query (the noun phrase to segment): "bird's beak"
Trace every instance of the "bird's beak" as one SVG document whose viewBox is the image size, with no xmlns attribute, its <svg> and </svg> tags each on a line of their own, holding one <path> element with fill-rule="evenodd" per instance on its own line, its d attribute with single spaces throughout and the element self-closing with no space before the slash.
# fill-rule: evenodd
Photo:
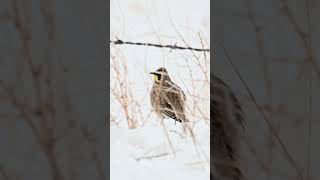
<svg viewBox="0 0 320 180">
<path fill-rule="evenodd" d="M 152 75 L 156 74 L 154 72 L 150 72 L 149 74 L 154 74 Z"/>
</svg>

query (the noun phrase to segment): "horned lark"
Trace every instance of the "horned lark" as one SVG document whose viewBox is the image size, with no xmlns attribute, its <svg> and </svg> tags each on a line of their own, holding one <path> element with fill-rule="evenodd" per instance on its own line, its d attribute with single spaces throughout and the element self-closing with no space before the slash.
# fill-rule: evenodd
<svg viewBox="0 0 320 180">
<path fill-rule="evenodd" d="M 179 122 L 187 122 L 188 120 L 186 119 L 185 112 L 185 107 L 186 97 L 184 93 L 179 86 L 178 86 L 172 82 L 170 77 L 166 69 L 162 67 L 153 72 L 149 73 L 153 75 L 154 83 L 150 94 L 150 98 L 151 104 L 153 109 L 159 117 L 163 119 L 166 118 L 171 118 Z"/>
<path fill-rule="evenodd" d="M 213 176 L 213 180 L 244 180 L 244 177 L 241 168 L 239 164 L 239 149 L 240 141 L 239 130 L 244 129 L 244 119 L 243 112 L 241 108 L 240 104 L 231 90 L 231 88 L 227 85 L 220 79 L 215 76 L 211 76 L 211 87 L 210 98 L 211 118 L 210 127 L 211 131 L 210 135 L 211 157 L 211 164 Z"/>
</svg>

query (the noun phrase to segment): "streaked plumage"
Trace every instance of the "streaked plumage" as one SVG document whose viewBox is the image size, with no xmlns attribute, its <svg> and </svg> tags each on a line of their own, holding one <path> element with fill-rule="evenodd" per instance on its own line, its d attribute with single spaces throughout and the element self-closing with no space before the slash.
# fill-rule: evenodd
<svg viewBox="0 0 320 180">
<path fill-rule="evenodd" d="M 215 76 L 211 76 L 211 88 L 210 92 L 211 96 L 210 104 L 211 110 L 211 120 L 210 127 L 211 131 L 210 135 L 211 153 L 211 164 L 213 177 L 211 177 L 215 180 L 244 180 L 243 174 L 239 165 L 239 143 L 240 139 L 239 134 L 239 130 L 243 130 L 244 124 L 243 112 L 239 103 L 232 91 L 230 87 L 226 85 L 223 81 Z"/>
<path fill-rule="evenodd" d="M 178 86 L 172 82 L 170 78 L 166 69 L 162 67 L 151 73 L 154 77 L 155 82 L 154 82 L 150 95 L 150 99 L 152 107 L 156 114 L 162 118 L 171 118 L 179 122 L 183 122 L 187 121 L 185 114 L 185 105 L 186 97 L 184 93 L 179 86 Z"/>
</svg>

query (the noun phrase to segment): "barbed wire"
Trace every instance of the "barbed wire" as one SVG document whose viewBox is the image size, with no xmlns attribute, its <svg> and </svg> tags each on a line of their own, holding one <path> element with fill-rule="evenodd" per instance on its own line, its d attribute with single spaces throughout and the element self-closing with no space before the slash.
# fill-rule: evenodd
<svg viewBox="0 0 320 180">
<path fill-rule="evenodd" d="M 150 46 L 160 48 L 166 48 L 182 50 L 188 50 L 199 51 L 203 51 L 210 52 L 210 49 L 205 49 L 189 47 L 185 47 L 174 45 L 165 45 L 150 43 L 135 42 L 125 41 L 119 39 L 115 41 L 110 40 L 110 43 L 112 43 L 116 45 L 120 45 L 125 44 L 131 45 L 146 46 Z"/>
</svg>

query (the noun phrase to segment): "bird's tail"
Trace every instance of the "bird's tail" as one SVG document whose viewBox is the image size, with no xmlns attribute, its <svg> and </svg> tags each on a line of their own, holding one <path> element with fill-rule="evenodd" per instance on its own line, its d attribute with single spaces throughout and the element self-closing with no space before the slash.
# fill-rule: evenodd
<svg viewBox="0 0 320 180">
<path fill-rule="evenodd" d="M 179 123 L 186 122 L 191 122 L 187 119 L 188 118 L 184 116 L 182 117 L 174 117 L 173 119 L 176 121 L 181 122 Z"/>
</svg>

